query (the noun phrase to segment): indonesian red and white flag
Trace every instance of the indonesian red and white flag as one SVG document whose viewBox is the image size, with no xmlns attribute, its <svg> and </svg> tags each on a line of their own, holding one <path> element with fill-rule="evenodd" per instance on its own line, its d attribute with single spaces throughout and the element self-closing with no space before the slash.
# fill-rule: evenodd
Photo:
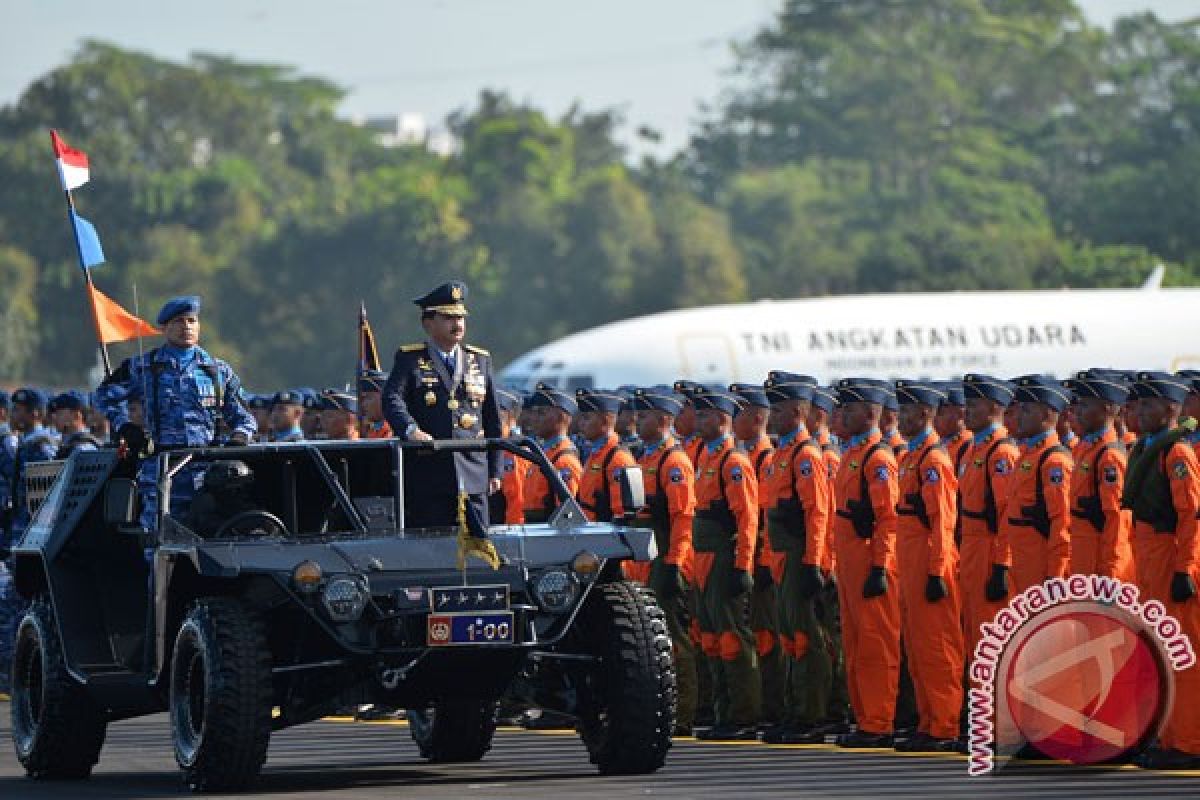
<svg viewBox="0 0 1200 800">
<path fill-rule="evenodd" d="M 71 191 L 87 183 L 89 179 L 89 167 L 87 155 L 81 151 L 68 147 L 56 131 L 51 130 L 52 143 L 61 180 L 64 190 Z"/>
</svg>

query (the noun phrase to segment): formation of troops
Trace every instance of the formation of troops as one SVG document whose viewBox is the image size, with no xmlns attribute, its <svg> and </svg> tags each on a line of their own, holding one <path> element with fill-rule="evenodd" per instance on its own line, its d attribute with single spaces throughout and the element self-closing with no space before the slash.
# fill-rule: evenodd
<svg viewBox="0 0 1200 800">
<path fill-rule="evenodd" d="M 831 734 L 842 747 L 928 752 L 962 750 L 966 672 L 981 628 L 1014 596 L 1047 579 L 1079 573 L 1106 576 L 1138 585 L 1143 600 L 1159 599 L 1193 642 L 1200 642 L 1200 468 L 1194 418 L 1200 418 L 1200 374 L 1090 369 L 1063 380 L 1037 374 L 1008 378 L 972 373 L 950 382 L 846 378 L 827 386 L 806 375 L 773 370 L 761 384 L 648 386 L 566 391 L 545 384 L 523 393 L 494 386 L 488 353 L 463 342 L 466 286 L 452 282 L 417 300 L 429 341 L 399 348 L 392 372 L 363 372 L 354 391 L 290 389 L 267 396 L 246 394 L 228 366 L 197 347 L 199 298 L 177 298 L 162 309 L 167 344 L 125 364 L 91 396 L 24 389 L 0 398 L 0 496 L 5 506 L 5 550 L 28 522 L 21 499 L 23 465 L 114 442 L 140 449 L 146 440 L 185 445 L 390 437 L 533 436 L 589 518 L 652 529 L 659 553 L 651 563 L 626 565 L 626 576 L 653 588 L 666 614 L 678 675 L 677 733 L 713 739 L 820 744 Z M 545 522 L 559 502 L 542 471 L 506 452 L 489 458 L 440 453 L 406 487 L 412 525 L 450 525 L 462 494 L 468 496 L 472 529 Z M 1142 767 L 1200 767 L 1200 667 L 1177 673 L 1173 708 L 1155 747 L 1137 757 Z M 645 505 L 626 508 L 623 471 L 639 466 L 645 485 Z"/>
</svg>

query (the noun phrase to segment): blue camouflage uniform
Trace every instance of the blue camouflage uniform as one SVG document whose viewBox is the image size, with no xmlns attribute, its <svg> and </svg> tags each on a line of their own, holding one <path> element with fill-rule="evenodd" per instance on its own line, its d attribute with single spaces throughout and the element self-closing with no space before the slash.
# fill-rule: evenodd
<svg viewBox="0 0 1200 800">
<path fill-rule="evenodd" d="M 25 492 L 23 482 L 24 466 L 31 463 L 53 460 L 58 448 L 58 443 L 52 432 L 39 423 L 15 440 L 15 447 L 10 456 L 7 441 L 4 446 L 5 462 L 3 466 L 11 492 L 11 511 L 0 542 L 4 549 L 11 548 L 20 538 L 30 518 L 25 506 Z M 25 605 L 16 592 L 11 580 L 11 560 L 0 569 L 0 667 L 0 692 L 7 693 L 13 644 L 17 628 Z M 12 395 L 12 402 L 45 411 L 47 404 L 46 396 L 37 389 L 20 389 Z"/>
<path fill-rule="evenodd" d="M 230 437 L 245 442 L 252 441 L 258 429 L 254 418 L 242 403 L 240 381 L 230 366 L 199 347 L 179 348 L 167 344 L 126 360 L 96 390 L 98 407 L 105 412 L 115 433 L 128 423 L 127 401 L 139 400 L 143 403 L 146 432 L 157 452 L 174 447 L 214 446 L 227 443 Z M 156 529 L 157 500 L 156 483 L 157 459 L 146 459 L 140 469 L 138 482 L 142 500 L 141 524 L 148 530 Z M 203 474 L 203 465 L 183 469 L 172 482 L 171 515 L 177 517 L 185 515 Z M 185 297 L 169 301 L 157 319 L 160 325 L 185 312 L 199 310 L 199 298 Z"/>
</svg>

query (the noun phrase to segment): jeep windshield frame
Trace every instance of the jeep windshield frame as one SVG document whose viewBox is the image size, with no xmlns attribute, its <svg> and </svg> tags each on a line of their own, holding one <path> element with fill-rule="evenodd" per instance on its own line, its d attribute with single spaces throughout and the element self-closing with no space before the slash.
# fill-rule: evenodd
<svg viewBox="0 0 1200 800">
<path fill-rule="evenodd" d="M 384 467 L 380 459 L 386 459 L 386 479 L 378 468 L 370 474 L 375 487 L 387 483 L 387 493 L 369 499 L 388 505 L 390 509 L 378 508 L 392 532 L 405 530 L 405 453 L 420 454 L 506 451 L 537 466 L 560 505 L 545 524 L 560 531 L 587 525 L 583 511 L 535 438 L 525 437 L 518 439 L 492 438 L 410 441 L 395 439 L 367 440 L 323 440 L 289 443 L 259 443 L 245 446 L 174 448 L 156 454 L 157 532 L 185 526 L 183 520 L 171 516 L 171 489 L 175 480 L 194 479 L 189 467 L 220 460 L 246 460 L 253 464 L 278 463 L 279 476 L 273 477 L 279 489 L 278 516 L 292 536 L 368 537 L 387 533 L 372 526 L 358 505 L 349 465 L 351 459 L 375 458 L 378 467 Z M 313 489 L 312 473 L 320 477 L 317 485 L 327 491 L 343 522 L 336 532 L 306 530 L 302 522 L 302 490 L 300 474 L 303 469 L 311 470 L 307 488 Z"/>
</svg>

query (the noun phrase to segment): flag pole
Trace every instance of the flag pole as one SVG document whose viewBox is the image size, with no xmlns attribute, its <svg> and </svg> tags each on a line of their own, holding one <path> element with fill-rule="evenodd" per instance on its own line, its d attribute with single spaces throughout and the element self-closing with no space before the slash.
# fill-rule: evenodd
<svg viewBox="0 0 1200 800">
<path fill-rule="evenodd" d="M 110 376 L 112 372 L 108 350 L 100 329 L 100 323 L 93 292 L 95 288 L 83 251 L 83 246 L 80 240 L 78 228 L 75 221 L 76 215 L 76 209 L 70 189 L 64 188 L 64 192 L 68 222 L 71 228 L 75 244 L 78 261 L 84 277 L 88 304 L 90 308 L 95 332 L 106 378 Z M 52 130 L 52 151 L 54 148 L 54 139 Z"/>
<path fill-rule="evenodd" d="M 355 378 L 355 392 L 357 408 L 357 418 L 360 436 L 365 438 L 368 433 L 361 389 L 361 380 L 366 361 L 364 334 L 364 326 L 366 319 L 365 301 L 360 299 L 360 308 L 357 332 L 358 348 L 358 360 Z"/>
</svg>

